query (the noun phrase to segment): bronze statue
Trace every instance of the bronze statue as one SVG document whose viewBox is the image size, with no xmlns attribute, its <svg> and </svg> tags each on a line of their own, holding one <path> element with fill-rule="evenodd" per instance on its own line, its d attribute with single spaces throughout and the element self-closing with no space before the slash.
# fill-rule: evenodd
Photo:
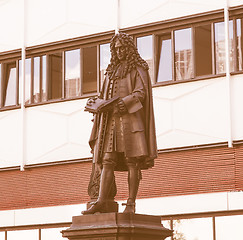
<svg viewBox="0 0 243 240">
<path fill-rule="evenodd" d="M 139 54 L 132 38 L 127 34 L 120 32 L 113 37 L 110 45 L 111 59 L 106 71 L 106 77 L 98 99 L 94 98 L 89 99 L 87 105 L 87 110 L 94 113 L 94 123 L 89 143 L 93 152 L 94 170 L 92 174 L 89 190 L 92 189 L 92 181 L 100 183 L 97 201 L 88 208 L 88 210 L 81 212 L 84 214 L 93 214 L 97 212 L 107 212 L 106 207 L 106 202 L 115 197 L 116 191 L 114 175 L 114 171 L 128 171 L 129 197 L 126 204 L 125 213 L 135 213 L 135 202 L 141 177 L 141 170 L 151 168 L 154 164 L 154 160 L 157 156 L 157 151 L 153 109 L 151 83 L 148 72 L 148 64 L 143 60 Z M 102 170 L 99 176 L 97 169 Z M 93 106 L 94 111 L 90 110 Z M 96 195 L 94 190 L 93 195 Z"/>
</svg>

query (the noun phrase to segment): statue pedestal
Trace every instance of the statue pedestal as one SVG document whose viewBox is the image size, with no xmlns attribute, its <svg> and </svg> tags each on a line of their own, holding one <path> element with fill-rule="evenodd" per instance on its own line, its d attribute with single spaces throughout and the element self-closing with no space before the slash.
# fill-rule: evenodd
<svg viewBox="0 0 243 240">
<path fill-rule="evenodd" d="M 167 237 L 172 235 L 172 231 L 163 227 L 161 223 L 161 218 L 158 216 L 145 215 L 125 213 L 97 213 L 99 214 L 88 215 L 74 216 L 72 220 L 72 224 L 70 228 L 62 231 L 62 236 L 67 238 L 70 240 L 74 239 L 77 240 L 118 240 L 162 240 Z"/>
<path fill-rule="evenodd" d="M 113 200 L 107 200 L 106 203 L 105 208 L 107 213 L 118 212 L 119 208 L 119 206 L 117 202 Z M 87 209 L 89 209 L 90 208 L 92 203 L 96 201 L 97 199 L 94 200 L 87 203 Z"/>
</svg>

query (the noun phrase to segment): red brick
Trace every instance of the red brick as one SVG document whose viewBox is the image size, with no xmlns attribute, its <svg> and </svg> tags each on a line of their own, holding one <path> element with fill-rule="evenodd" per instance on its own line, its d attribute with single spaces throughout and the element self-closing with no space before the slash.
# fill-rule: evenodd
<svg viewBox="0 0 243 240">
<path fill-rule="evenodd" d="M 159 197 L 192 194 L 243 190 L 243 145 L 239 145 L 233 148 L 220 147 L 160 153 L 153 169 L 143 171 L 143 178 L 141 182 L 138 197 L 139 198 Z M 59 165 L 31 168 L 24 171 L 14 170 L 0 171 L 0 190 L 1 194 L 0 203 L 0 210 L 4 210 L 51 206 L 85 203 L 89 200 L 87 189 L 91 168 L 91 162 L 83 162 L 79 163 L 71 163 Z M 116 172 L 116 179 L 118 191 L 116 198 L 117 200 L 127 198 L 127 173 L 121 172 Z"/>
</svg>

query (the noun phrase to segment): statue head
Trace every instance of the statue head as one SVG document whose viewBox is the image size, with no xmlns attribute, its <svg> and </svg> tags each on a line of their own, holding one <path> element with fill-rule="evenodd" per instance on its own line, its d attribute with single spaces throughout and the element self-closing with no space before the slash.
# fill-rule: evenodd
<svg viewBox="0 0 243 240">
<path fill-rule="evenodd" d="M 121 61 L 125 61 L 127 66 L 125 71 L 124 74 L 128 73 L 134 68 L 136 68 L 136 66 L 140 66 L 146 70 L 148 70 L 148 64 L 141 57 L 134 43 L 134 41 L 132 37 L 125 33 L 121 32 L 117 33 L 119 34 L 113 35 L 115 36 L 111 39 L 110 48 L 111 54 L 111 58 L 110 63 L 107 69 L 107 72 L 110 77 L 116 68 L 116 67 Z"/>
<path fill-rule="evenodd" d="M 116 55 L 119 61 L 124 61 L 126 58 L 126 50 L 125 45 L 124 47 L 118 38 L 115 43 L 115 49 Z"/>
<path fill-rule="evenodd" d="M 121 33 L 116 34 L 111 40 L 110 48 L 111 54 L 111 58 L 117 63 L 118 63 L 122 60 L 126 60 L 129 61 L 129 59 L 131 56 L 132 55 L 128 53 L 135 53 L 137 50 L 135 45 L 134 44 L 132 37 L 125 33 L 119 32 Z"/>
</svg>

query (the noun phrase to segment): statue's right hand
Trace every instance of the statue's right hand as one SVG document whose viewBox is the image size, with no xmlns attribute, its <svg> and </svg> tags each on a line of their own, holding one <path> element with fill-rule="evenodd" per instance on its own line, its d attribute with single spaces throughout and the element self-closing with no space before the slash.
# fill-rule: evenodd
<svg viewBox="0 0 243 240">
<path fill-rule="evenodd" d="M 87 100 L 87 104 L 86 105 L 90 106 L 95 103 L 95 102 L 97 98 L 98 97 L 92 97 Z"/>
</svg>

